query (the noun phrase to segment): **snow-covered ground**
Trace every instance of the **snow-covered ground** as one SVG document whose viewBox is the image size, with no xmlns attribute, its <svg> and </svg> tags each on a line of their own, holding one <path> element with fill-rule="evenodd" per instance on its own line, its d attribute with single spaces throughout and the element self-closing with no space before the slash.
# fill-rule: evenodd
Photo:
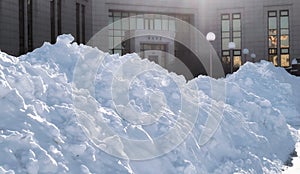
<svg viewBox="0 0 300 174">
<path fill-rule="evenodd" d="M 281 68 L 274 67 L 271 63 L 264 61 L 255 64 L 247 63 L 237 72 L 223 79 L 216 80 L 205 76 L 200 76 L 187 83 L 183 77 L 168 72 L 159 66 L 134 54 L 121 56 L 104 53 L 95 48 L 71 43 L 74 39 L 69 35 L 62 35 L 54 46 L 46 42 L 41 48 L 18 58 L 0 52 L 0 173 L 112 173 L 116 174 L 133 173 L 139 174 L 174 173 L 194 174 L 211 173 L 229 174 L 234 173 L 281 173 L 283 169 L 287 173 L 299 173 L 299 158 L 293 158 L 294 167 L 288 168 L 284 166 L 296 146 L 299 153 L 299 132 L 296 127 L 300 125 L 300 79 L 287 73 Z"/>
</svg>

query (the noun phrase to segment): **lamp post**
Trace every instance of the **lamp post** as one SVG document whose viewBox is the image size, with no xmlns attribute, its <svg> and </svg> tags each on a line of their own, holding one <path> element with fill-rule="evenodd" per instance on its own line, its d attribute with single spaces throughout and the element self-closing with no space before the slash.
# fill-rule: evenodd
<svg viewBox="0 0 300 174">
<path fill-rule="evenodd" d="M 252 59 L 253 64 L 255 61 L 256 55 L 257 54 L 253 53 L 250 55 Z"/>
<path fill-rule="evenodd" d="M 244 64 L 247 60 L 247 56 L 249 53 L 249 49 L 245 48 L 244 48 L 242 52 L 244 56 L 244 60 L 242 60 L 242 64 Z"/>
<path fill-rule="evenodd" d="M 207 33 L 206 37 L 207 41 L 211 42 L 210 43 L 214 41 L 216 37 L 214 33 L 212 32 L 208 32 L 210 33 Z M 210 65 L 209 76 L 212 77 L 212 51 L 210 47 Z"/>
<path fill-rule="evenodd" d="M 234 42 L 229 42 L 228 45 L 228 47 L 230 51 L 230 63 L 231 73 L 233 73 L 233 64 L 234 66 L 233 61 L 233 50 L 234 50 L 236 46 Z"/>
</svg>

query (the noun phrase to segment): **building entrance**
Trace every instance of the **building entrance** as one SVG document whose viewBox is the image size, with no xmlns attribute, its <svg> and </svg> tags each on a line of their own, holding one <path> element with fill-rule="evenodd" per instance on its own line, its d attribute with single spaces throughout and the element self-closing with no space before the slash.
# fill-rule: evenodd
<svg viewBox="0 0 300 174">
<path fill-rule="evenodd" d="M 141 43 L 140 48 L 140 55 L 142 58 L 146 58 L 158 64 L 163 67 L 166 67 L 166 59 L 167 45 L 165 44 L 157 44 Z"/>
</svg>

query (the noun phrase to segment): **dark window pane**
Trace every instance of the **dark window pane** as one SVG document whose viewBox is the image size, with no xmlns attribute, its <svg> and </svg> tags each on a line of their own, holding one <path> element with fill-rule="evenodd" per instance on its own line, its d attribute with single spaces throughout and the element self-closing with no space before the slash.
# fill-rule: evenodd
<svg viewBox="0 0 300 174">
<path fill-rule="evenodd" d="M 58 35 L 61 35 L 62 33 L 61 28 L 62 30 L 62 19 L 61 21 L 62 15 L 62 1 L 60 0 L 58 0 L 57 5 L 57 19 L 58 17 L 57 22 L 57 29 Z"/>
<path fill-rule="evenodd" d="M 85 44 L 85 5 L 81 5 L 81 21 L 82 19 L 81 24 L 81 31 L 82 43 Z"/>
<path fill-rule="evenodd" d="M 79 45 L 80 41 L 80 4 L 78 3 L 76 3 L 76 41 Z"/>
<path fill-rule="evenodd" d="M 25 52 L 25 23 L 24 19 L 25 7 L 24 0 L 19 0 L 19 54 L 24 54 Z"/>
<path fill-rule="evenodd" d="M 54 44 L 56 40 L 55 29 L 55 5 L 54 0 L 51 0 L 50 3 L 50 16 L 51 20 L 50 18 L 51 22 L 50 22 L 51 24 L 51 43 Z"/>
<path fill-rule="evenodd" d="M 33 5 L 32 0 L 28 0 L 27 3 L 27 22 L 28 38 L 28 51 L 32 51 L 33 49 Z"/>
</svg>

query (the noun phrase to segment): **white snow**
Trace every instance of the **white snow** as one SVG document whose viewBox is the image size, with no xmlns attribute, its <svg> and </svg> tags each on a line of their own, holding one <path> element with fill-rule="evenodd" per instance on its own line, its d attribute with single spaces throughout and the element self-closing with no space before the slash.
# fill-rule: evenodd
<svg viewBox="0 0 300 174">
<path fill-rule="evenodd" d="M 222 174 L 241 173 L 281 173 L 284 168 L 290 173 L 299 173 L 299 166 L 295 166 L 291 168 L 284 167 L 284 163 L 288 160 L 295 147 L 295 142 L 299 141 L 296 127 L 300 125 L 300 79 L 287 73 L 284 69 L 274 67 L 271 63 L 264 61 L 255 64 L 247 63 L 237 72 L 223 79 L 216 80 L 205 76 L 200 76 L 186 83 L 184 78 L 173 73 L 169 73 L 159 66 L 134 54 L 122 56 L 105 54 L 96 48 L 72 43 L 73 37 L 69 35 L 61 35 L 54 46 L 48 43 L 32 52 L 17 58 L 0 51 L 0 173 L 120 173 L 151 174 L 162 173 L 166 174 L 181 173 L 187 174 L 218 173 Z M 299 159 L 295 158 L 292 163 L 299 165 Z"/>
</svg>

